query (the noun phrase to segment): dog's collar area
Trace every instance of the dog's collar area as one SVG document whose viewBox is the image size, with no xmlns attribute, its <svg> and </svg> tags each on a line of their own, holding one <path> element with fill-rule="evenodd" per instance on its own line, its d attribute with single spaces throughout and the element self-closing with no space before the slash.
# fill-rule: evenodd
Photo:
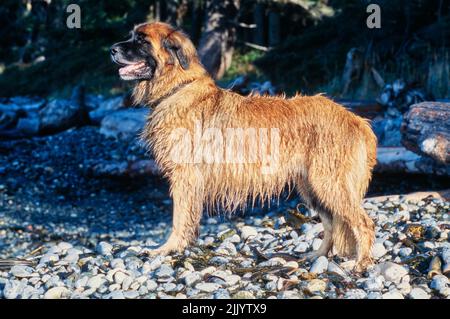
<svg viewBox="0 0 450 319">
<path fill-rule="evenodd" d="M 186 82 L 184 82 L 178 85 L 165 94 L 161 97 L 151 102 L 152 107 L 155 107 L 166 99 L 175 94 L 182 89 L 188 85 L 192 83 L 197 80 L 193 80 Z"/>
</svg>

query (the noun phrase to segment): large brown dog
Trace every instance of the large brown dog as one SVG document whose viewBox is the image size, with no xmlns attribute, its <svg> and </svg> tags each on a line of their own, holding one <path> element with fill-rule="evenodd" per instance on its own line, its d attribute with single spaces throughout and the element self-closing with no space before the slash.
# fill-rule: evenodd
<svg viewBox="0 0 450 319">
<path fill-rule="evenodd" d="M 130 40 L 115 44 L 111 49 L 112 59 L 123 67 L 119 71 L 122 79 L 138 81 L 133 94 L 136 102 L 155 107 L 141 136 L 151 147 L 157 162 L 169 181 L 173 205 L 173 230 L 167 242 L 158 249 L 149 251 L 150 254 L 164 254 L 182 250 L 196 239 L 202 212 L 206 209 L 220 207 L 228 212 L 257 199 L 265 200 L 280 195 L 286 186 L 295 187 L 310 207 L 318 212 L 324 227 L 324 236 L 321 247 L 307 256 L 312 258 L 328 254 L 333 246 L 336 253 L 343 255 L 357 254 L 357 270 L 363 270 L 372 262 L 371 251 L 374 238 L 374 225 L 361 206 L 376 160 L 376 139 L 367 122 L 334 102 L 322 96 L 269 97 L 256 95 L 242 96 L 217 87 L 200 62 L 192 42 L 181 32 L 164 23 L 150 23 L 136 27 Z M 238 161 L 231 155 L 242 154 Z M 272 135 L 267 139 L 269 130 Z"/>
</svg>

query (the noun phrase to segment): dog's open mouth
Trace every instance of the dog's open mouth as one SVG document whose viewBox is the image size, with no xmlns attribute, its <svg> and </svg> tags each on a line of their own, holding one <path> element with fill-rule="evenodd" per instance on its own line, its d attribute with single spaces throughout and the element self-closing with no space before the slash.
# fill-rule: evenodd
<svg viewBox="0 0 450 319">
<path fill-rule="evenodd" d="M 140 63 L 135 63 L 126 65 L 120 68 L 119 71 L 120 76 L 124 79 L 128 79 L 133 78 L 140 77 L 147 73 L 150 73 L 150 69 L 147 65 L 146 62 L 138 62 Z"/>
</svg>

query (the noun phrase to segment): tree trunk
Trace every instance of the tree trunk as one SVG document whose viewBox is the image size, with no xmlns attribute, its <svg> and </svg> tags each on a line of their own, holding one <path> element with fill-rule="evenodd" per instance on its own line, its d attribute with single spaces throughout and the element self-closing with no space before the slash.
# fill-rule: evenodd
<svg viewBox="0 0 450 319">
<path fill-rule="evenodd" d="M 402 135 L 402 143 L 407 149 L 420 154 L 424 154 L 443 164 L 450 164 L 450 103 L 428 102 L 424 102 L 418 104 L 412 105 L 404 117 L 401 129 Z"/>
<path fill-rule="evenodd" d="M 265 44 L 264 27 L 265 15 L 265 11 L 264 4 L 259 2 L 255 5 L 253 16 L 254 22 L 255 25 L 256 23 L 256 28 L 254 29 L 253 38 L 253 42 L 258 45 L 264 46 Z"/>
<path fill-rule="evenodd" d="M 198 43 L 199 38 L 201 33 L 202 22 L 203 10 L 201 1 L 197 0 L 198 1 L 192 1 L 191 4 L 191 26 L 190 35 L 191 39 L 194 43 Z"/>
<path fill-rule="evenodd" d="M 270 47 L 275 46 L 277 46 L 280 42 L 280 29 L 281 27 L 280 16 L 279 12 L 275 11 L 270 11 L 269 13 L 268 22 L 269 26 L 268 31 L 268 39 L 269 45 Z"/>
<path fill-rule="evenodd" d="M 207 70 L 214 79 L 218 79 L 222 77 L 231 64 L 236 34 L 236 20 L 239 7 L 239 0 L 227 0 L 223 1 L 217 0 L 211 0 L 207 2 L 204 24 L 204 31 L 200 39 L 198 52 L 201 61 Z"/>
</svg>

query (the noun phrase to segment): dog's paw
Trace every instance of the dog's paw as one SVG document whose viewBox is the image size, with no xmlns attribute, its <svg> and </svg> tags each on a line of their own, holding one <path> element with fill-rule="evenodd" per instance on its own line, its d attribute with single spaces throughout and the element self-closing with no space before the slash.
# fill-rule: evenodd
<svg viewBox="0 0 450 319">
<path fill-rule="evenodd" d="M 366 271 L 372 266 L 374 262 L 372 258 L 371 258 L 368 257 L 361 260 L 357 261 L 355 266 L 353 270 L 357 275 Z"/>
<path fill-rule="evenodd" d="M 305 253 L 299 256 L 298 262 L 303 262 L 307 261 L 311 262 L 315 261 L 318 257 L 325 256 L 327 255 L 321 253 L 317 251 L 313 251 L 311 252 Z"/>
<path fill-rule="evenodd" d="M 170 252 L 170 251 L 161 247 L 162 248 L 154 248 L 156 249 L 146 248 L 142 249 L 138 256 L 141 257 L 149 257 L 164 256 L 168 255 Z"/>
</svg>

